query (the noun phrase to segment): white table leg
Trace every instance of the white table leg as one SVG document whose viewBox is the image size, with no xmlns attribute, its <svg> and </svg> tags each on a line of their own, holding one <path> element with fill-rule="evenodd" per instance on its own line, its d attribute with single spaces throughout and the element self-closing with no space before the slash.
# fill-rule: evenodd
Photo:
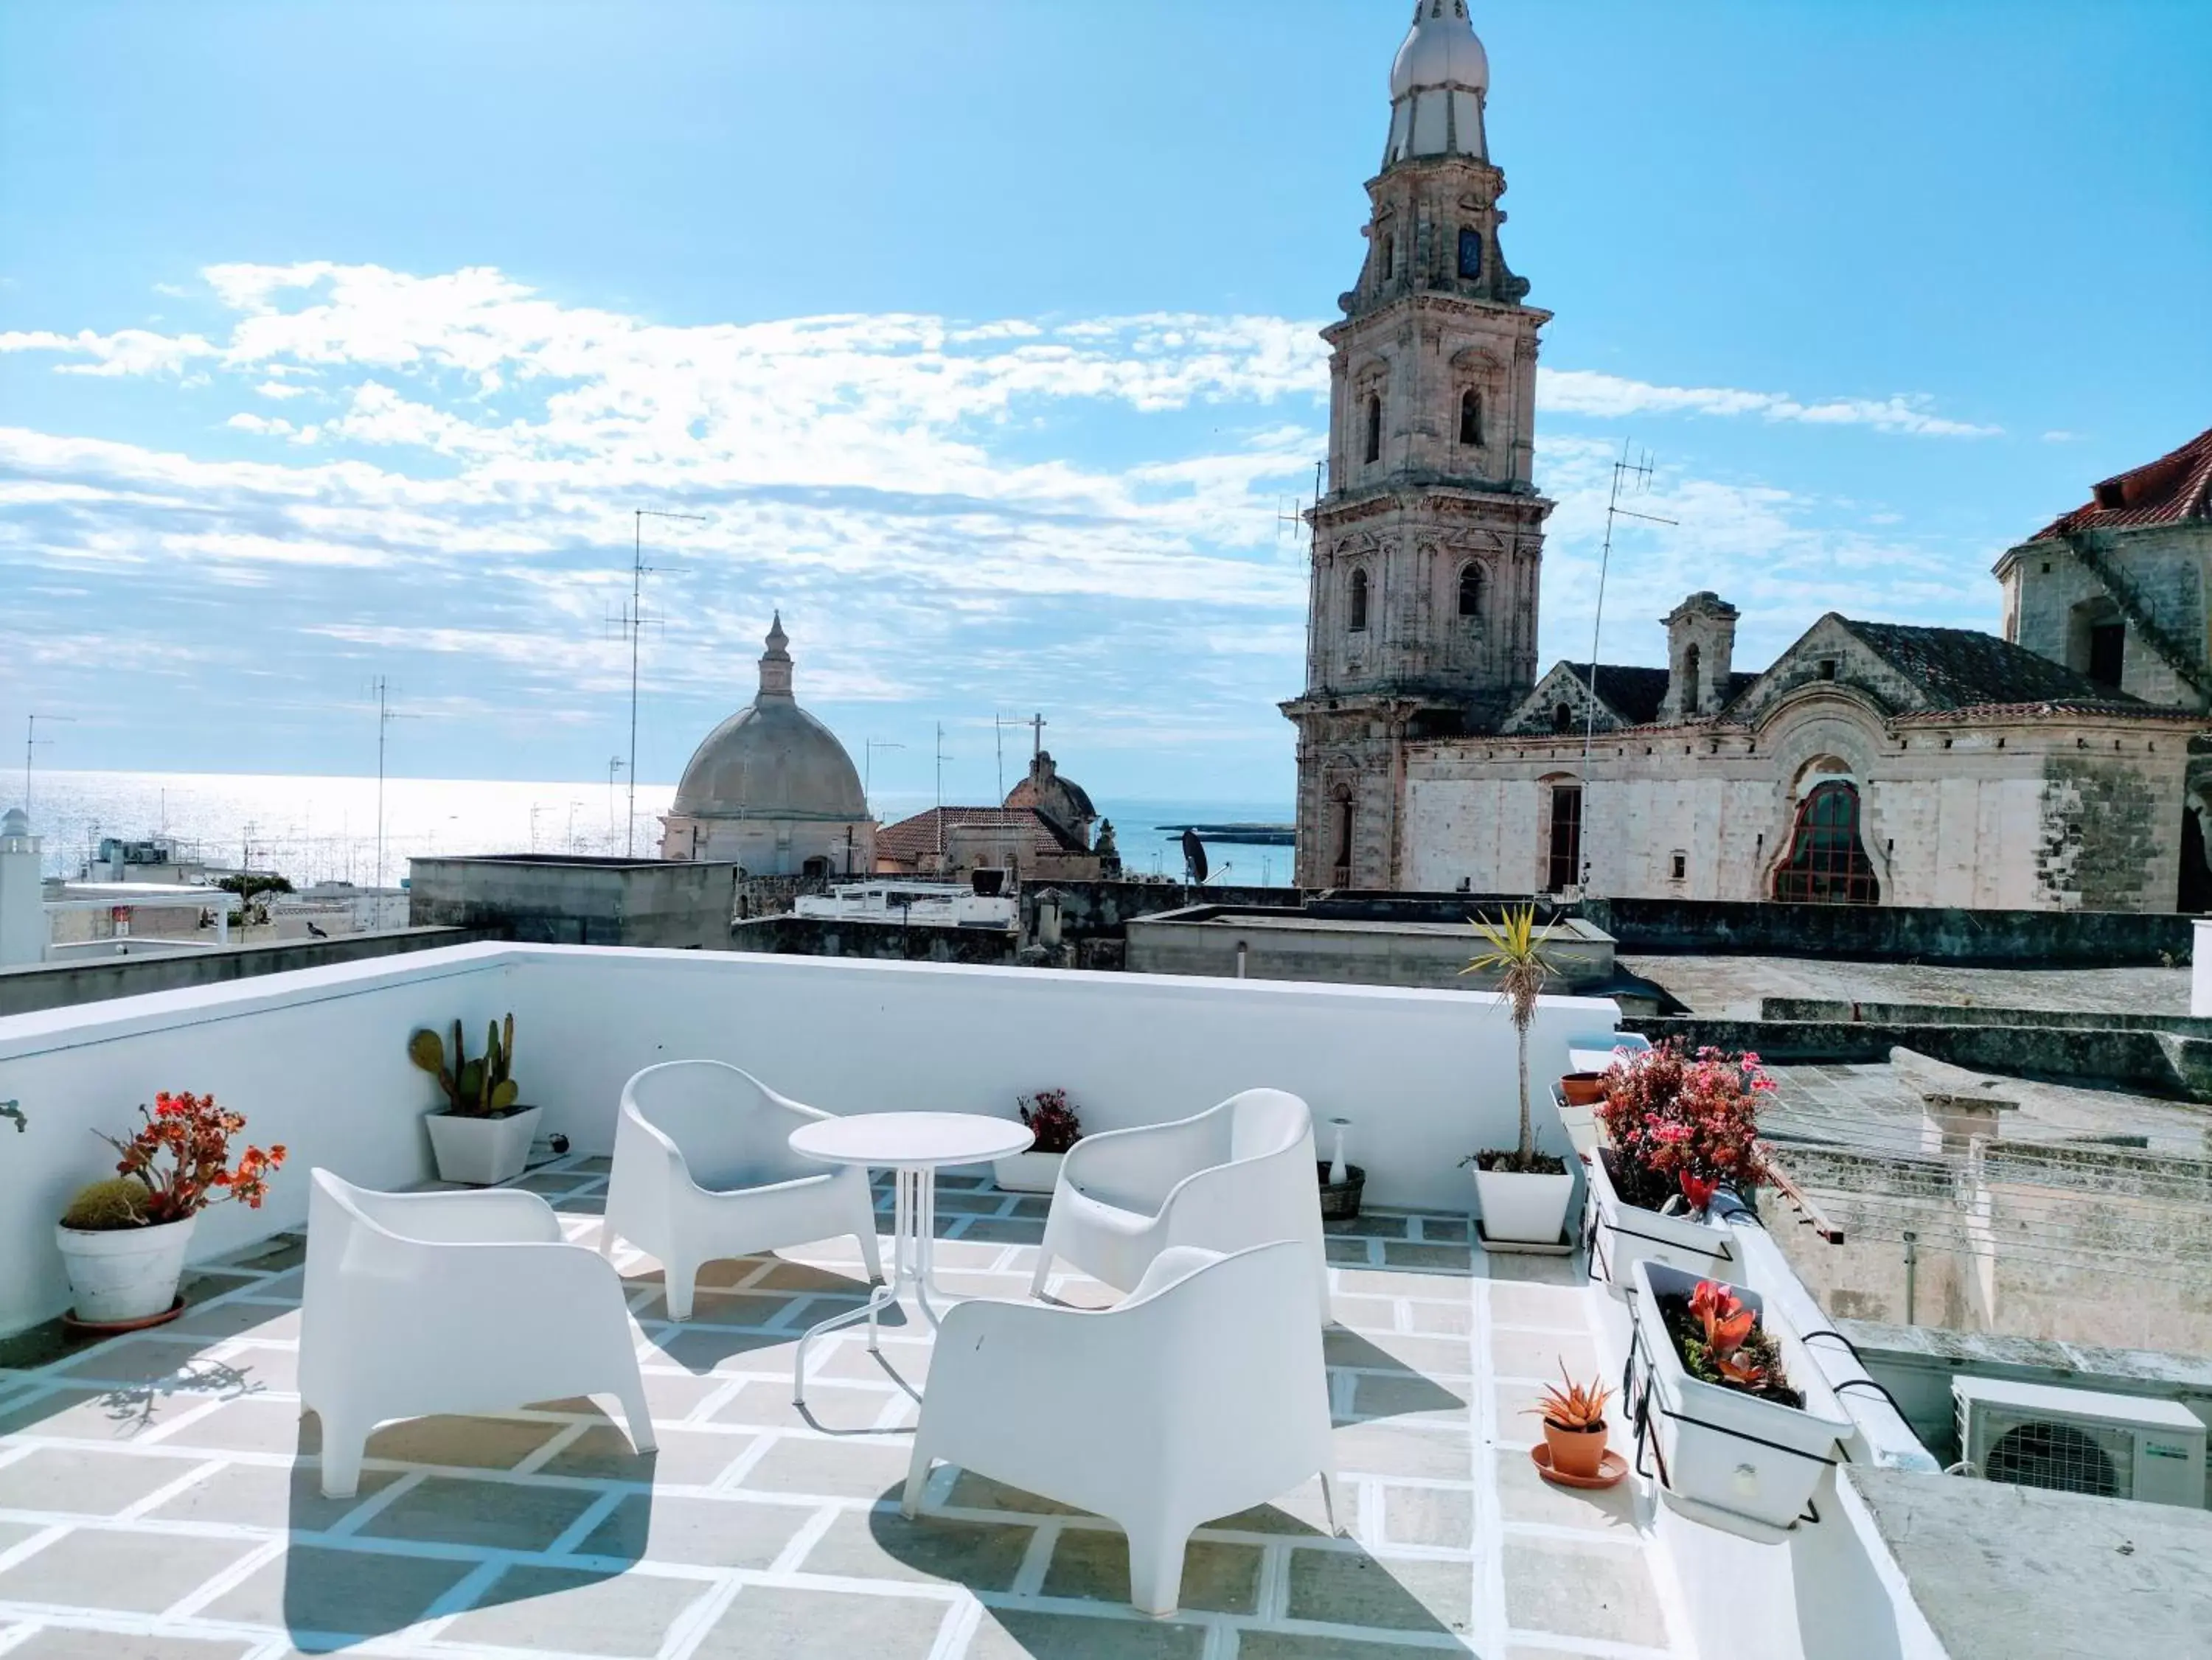
<svg viewBox="0 0 2212 1660">
<path fill-rule="evenodd" d="M 815 1337 L 866 1317 L 869 1326 L 868 1349 L 879 1354 L 878 1318 L 882 1309 L 896 1302 L 902 1293 L 912 1286 L 920 1311 L 934 1328 L 939 1318 L 927 1301 L 933 1270 L 934 1186 L 933 1166 L 894 1169 L 894 1217 L 890 1276 L 887 1283 L 876 1288 L 862 1307 L 843 1312 L 811 1327 L 800 1336 L 794 1361 L 793 1403 L 803 1407 L 806 1353 Z"/>
</svg>

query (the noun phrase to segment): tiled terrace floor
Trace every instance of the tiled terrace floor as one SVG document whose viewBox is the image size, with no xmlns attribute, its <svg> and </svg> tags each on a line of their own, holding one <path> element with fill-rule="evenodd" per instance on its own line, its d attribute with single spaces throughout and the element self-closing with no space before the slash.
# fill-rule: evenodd
<svg viewBox="0 0 2212 1660">
<path fill-rule="evenodd" d="M 299 1419 L 294 1387 L 301 1243 L 279 1239 L 210 1278 L 219 1293 L 172 1326 L 0 1372 L 0 1655 L 10 1659 L 244 1660 L 344 1649 L 407 1656 L 849 1657 L 902 1660 L 1079 1656 L 1095 1660 L 1368 1660 L 1472 1650 L 1487 1657 L 1679 1653 L 1666 1572 L 1632 1518 L 1632 1493 L 1574 1493 L 1542 1484 L 1527 1457 L 1538 1379 L 1596 1371 L 1596 1299 L 1565 1264 L 1472 1251 L 1463 1219 L 1378 1215 L 1330 1240 L 1340 1322 L 1328 1335 L 1339 1464 L 1353 1503 L 1349 1537 L 1322 1531 L 1317 1484 L 1202 1530 L 1190 1549 L 1179 1616 L 1152 1621 L 1128 1608 L 1121 1536 L 1109 1524 L 940 1466 L 918 1524 L 896 1511 L 928 1344 L 893 1330 L 878 1363 L 856 1325 L 817 1348 L 808 1422 L 787 1402 L 795 1334 L 857 1296 L 857 1265 L 809 1252 L 720 1264 L 688 1324 L 667 1323 L 650 1261 L 625 1261 L 660 1448 L 643 1459 L 589 1403 L 554 1403 L 494 1419 L 416 1420 L 375 1435 L 357 1499 L 319 1497 L 313 1421 Z M 940 1188 L 940 1277 L 956 1292 L 1023 1295 L 1044 1203 L 951 1178 Z M 593 1240 L 605 1161 L 581 1160 L 523 1178 L 555 1200 L 576 1238 Z M 1110 1300 L 1103 1287 L 1071 1277 L 1054 1293 L 1078 1304 Z"/>
</svg>

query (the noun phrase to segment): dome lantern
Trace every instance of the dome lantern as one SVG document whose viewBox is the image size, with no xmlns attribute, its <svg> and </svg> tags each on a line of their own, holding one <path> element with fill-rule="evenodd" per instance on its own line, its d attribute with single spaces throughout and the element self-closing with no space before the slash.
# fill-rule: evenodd
<svg viewBox="0 0 2212 1660">
<path fill-rule="evenodd" d="M 1466 0 L 1417 0 L 1412 25 L 1394 61 L 1390 79 L 1392 116 L 1384 167 L 1421 157 L 1455 154 L 1487 160 L 1483 117 L 1490 80 L 1486 49 L 1473 29 Z"/>
</svg>

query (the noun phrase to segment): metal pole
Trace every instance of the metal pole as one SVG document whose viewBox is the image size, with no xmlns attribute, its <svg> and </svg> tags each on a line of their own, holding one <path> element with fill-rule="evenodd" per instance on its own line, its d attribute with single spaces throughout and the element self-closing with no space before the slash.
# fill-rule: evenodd
<svg viewBox="0 0 2212 1660">
<path fill-rule="evenodd" d="M 1916 1325 L 1917 1251 L 1917 1232 L 1905 1229 L 1902 1235 L 1904 1243 L 1905 1300 L 1905 1324 Z"/>
<path fill-rule="evenodd" d="M 646 515 L 702 523 L 708 522 L 702 516 L 658 510 L 634 509 L 633 591 L 630 602 L 628 626 L 632 648 L 628 792 L 627 796 L 626 857 L 635 858 L 636 760 L 635 756 L 639 717 L 640 657 L 643 619 L 641 614 L 641 578 L 646 573 L 641 556 L 641 521 Z"/>
<path fill-rule="evenodd" d="M 641 595 L 641 522 L 644 510 L 634 510 L 633 591 L 630 603 L 630 632 L 632 650 L 626 832 L 626 857 L 635 857 L 635 751 L 638 722 L 639 668 L 641 622 L 639 609 Z"/>
<path fill-rule="evenodd" d="M 376 859 L 376 869 L 371 886 L 380 888 L 383 886 L 386 857 L 385 841 L 385 796 L 386 736 L 389 724 L 386 706 L 388 683 L 386 676 L 380 676 L 375 682 L 379 702 Z"/>
</svg>

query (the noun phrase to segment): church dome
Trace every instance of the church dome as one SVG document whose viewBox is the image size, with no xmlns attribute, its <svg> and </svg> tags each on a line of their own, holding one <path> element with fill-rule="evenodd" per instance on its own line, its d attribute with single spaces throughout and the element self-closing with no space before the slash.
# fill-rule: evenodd
<svg viewBox="0 0 2212 1660">
<path fill-rule="evenodd" d="M 1486 94 L 1489 85 L 1489 69 L 1486 50 L 1473 30 L 1465 0 L 1417 0 L 1414 21 L 1395 60 L 1389 85 L 1393 101 L 1405 98 L 1419 88 L 1449 87 Z"/>
<path fill-rule="evenodd" d="M 779 613 L 767 638 L 759 692 L 753 703 L 722 723 L 701 744 L 683 772 L 672 814 L 682 817 L 798 821 L 864 821 L 867 813 L 860 779 L 843 746 L 826 726 L 796 704 L 792 689 L 792 662 Z"/>
<path fill-rule="evenodd" d="M 1391 128 L 1384 159 L 1385 169 L 1414 158 L 1454 154 L 1486 161 L 1484 111 L 1490 79 L 1486 53 L 1469 20 L 1466 0 L 1417 0 L 1413 24 L 1395 58 L 1390 78 Z"/>
</svg>

